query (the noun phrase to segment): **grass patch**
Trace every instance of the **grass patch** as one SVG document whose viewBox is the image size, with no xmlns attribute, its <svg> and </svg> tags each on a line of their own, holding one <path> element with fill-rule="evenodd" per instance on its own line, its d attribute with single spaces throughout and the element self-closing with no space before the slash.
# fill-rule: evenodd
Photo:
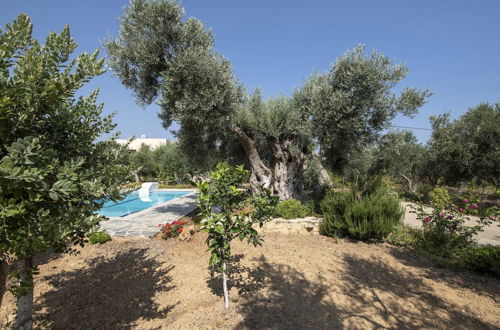
<svg viewBox="0 0 500 330">
<path fill-rule="evenodd" d="M 91 244 L 102 244 L 106 242 L 111 240 L 111 237 L 107 232 L 103 231 L 98 231 L 91 233 L 88 237 L 90 245 Z"/>
</svg>

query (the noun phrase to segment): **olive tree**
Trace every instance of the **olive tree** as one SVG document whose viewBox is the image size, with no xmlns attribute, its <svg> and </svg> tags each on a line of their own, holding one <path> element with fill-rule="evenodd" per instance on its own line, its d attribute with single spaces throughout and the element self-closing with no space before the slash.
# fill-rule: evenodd
<svg viewBox="0 0 500 330">
<path fill-rule="evenodd" d="M 320 155 L 334 165 L 339 156 L 351 149 L 356 149 L 370 141 L 399 113 L 411 116 L 425 101 L 430 92 L 409 88 L 398 94 L 391 90 L 405 77 L 408 70 L 404 65 L 396 65 L 384 55 L 376 52 L 367 57 L 363 46 L 358 47 L 337 60 L 328 72 L 314 75 L 290 97 L 281 96 L 264 101 L 259 91 L 248 96 L 233 74 L 229 61 L 215 51 L 212 34 L 196 18 L 183 19 L 183 8 L 174 0 L 132 0 L 121 18 L 120 35 L 107 41 L 110 66 L 125 86 L 133 90 L 141 104 L 148 104 L 156 101 L 161 107 L 160 117 L 165 127 L 169 127 L 176 120 L 180 126 L 178 136 L 182 146 L 210 151 L 227 147 L 224 151 L 244 154 L 251 173 L 252 186 L 268 188 L 282 199 L 294 198 L 303 199 L 303 174 L 311 159 L 318 158 L 315 150 L 322 150 Z M 323 181 L 328 182 L 328 177 L 323 169 Z M 239 148 L 234 148 L 234 142 L 238 142 Z"/>
<path fill-rule="evenodd" d="M 435 179 L 442 178 L 447 182 L 453 184 L 462 181 L 475 179 L 498 187 L 500 179 L 500 103 L 494 104 L 483 103 L 471 108 L 456 120 L 451 120 L 449 113 L 430 117 L 433 129 L 431 138 L 428 143 L 430 155 L 430 168 Z"/>
<path fill-rule="evenodd" d="M 378 174 L 390 175 L 399 181 L 403 180 L 410 191 L 415 192 L 420 181 L 426 177 L 427 167 L 429 155 L 426 147 L 418 143 L 416 138 L 412 132 L 406 131 L 397 131 L 389 132 L 380 138 L 374 149 L 374 160 L 372 166 L 371 171 Z"/>
<path fill-rule="evenodd" d="M 374 142 L 382 130 L 387 129 L 395 115 L 413 116 L 431 94 L 428 90 L 420 90 L 413 88 L 403 88 L 399 94 L 393 90 L 406 76 L 409 68 L 402 64 L 396 64 L 384 54 L 374 51 L 367 55 L 364 45 L 359 45 L 336 60 L 327 73 L 313 75 L 306 83 L 299 96 L 312 119 L 313 129 L 319 142 L 321 153 L 333 169 L 342 169 L 346 159 L 351 153 L 359 151 L 364 147 Z"/>
<path fill-rule="evenodd" d="M 120 194 L 118 185 L 129 171 L 121 165 L 127 153 L 112 140 L 97 141 L 102 134 L 110 133 L 115 128 L 110 116 L 101 117 L 102 105 L 96 104 L 97 90 L 86 96 L 75 97 L 75 92 L 93 77 L 103 73 L 103 60 L 98 58 L 98 53 L 89 54 L 84 53 L 75 58 L 69 58 L 77 45 L 71 37 L 68 25 L 58 34 L 51 32 L 43 44 L 32 38 L 32 25 L 28 16 L 21 15 L 0 33 L 0 259 L 13 258 L 17 259 L 17 270 L 14 275 L 18 283 L 11 288 L 17 299 L 18 308 L 14 328 L 25 329 L 32 327 L 31 319 L 33 299 L 33 275 L 36 269 L 33 257 L 48 250 L 60 253 L 73 251 L 72 245 L 84 245 L 87 233 L 96 228 L 102 217 L 96 214 L 104 198 L 118 198 Z"/>
</svg>

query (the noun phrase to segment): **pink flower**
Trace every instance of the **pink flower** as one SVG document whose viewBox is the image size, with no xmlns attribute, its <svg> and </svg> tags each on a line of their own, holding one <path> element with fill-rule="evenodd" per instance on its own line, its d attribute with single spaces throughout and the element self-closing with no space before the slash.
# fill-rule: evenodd
<svg viewBox="0 0 500 330">
<path fill-rule="evenodd" d="M 494 216 L 489 216 L 489 218 L 488 216 L 489 220 L 495 221 L 496 219 L 496 217 Z"/>
<path fill-rule="evenodd" d="M 478 208 L 478 204 L 473 204 L 474 209 L 477 209 Z"/>
<path fill-rule="evenodd" d="M 474 205 L 469 205 L 468 208 L 470 209 L 474 209 Z"/>
<path fill-rule="evenodd" d="M 447 215 L 444 213 L 440 213 L 439 215 L 440 217 L 444 217 Z"/>
<path fill-rule="evenodd" d="M 470 200 L 466 198 L 464 199 L 463 200 L 464 203 L 468 203 L 469 201 Z"/>
<path fill-rule="evenodd" d="M 428 217 L 424 218 L 425 223 L 426 222 L 428 222 L 432 219 L 429 217 Z"/>
<path fill-rule="evenodd" d="M 464 212 L 464 209 L 463 208 L 459 208 L 458 211 L 458 212 L 462 212 L 460 213 Z"/>
</svg>

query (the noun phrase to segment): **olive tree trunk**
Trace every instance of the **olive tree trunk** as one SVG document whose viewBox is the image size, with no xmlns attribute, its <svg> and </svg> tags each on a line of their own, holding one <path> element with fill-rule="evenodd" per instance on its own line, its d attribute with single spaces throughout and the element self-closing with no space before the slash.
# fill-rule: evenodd
<svg viewBox="0 0 500 330">
<path fill-rule="evenodd" d="M 33 264 L 33 257 L 28 257 L 23 260 L 19 260 L 17 263 L 17 270 L 20 276 L 21 283 L 30 287 L 29 291 L 24 295 L 17 298 L 17 313 L 14 326 L 14 329 L 19 330 L 28 330 L 32 329 L 33 298 L 33 278 L 32 274 Z"/>
<path fill-rule="evenodd" d="M 303 201 L 306 197 L 303 184 L 303 177 L 306 167 L 307 161 L 314 157 L 303 150 L 298 150 L 294 144 L 293 139 L 284 139 L 269 137 L 267 142 L 269 147 L 272 152 L 272 160 L 271 169 L 266 166 L 260 157 L 254 141 L 241 128 L 233 126 L 229 129 L 236 137 L 243 147 L 251 169 L 251 173 L 250 182 L 253 187 L 262 187 L 270 190 L 281 200 L 285 200 L 293 198 Z M 320 181 L 326 185 L 331 186 L 331 181 L 326 171 L 319 162 L 321 176 Z"/>
<path fill-rule="evenodd" d="M 418 182 L 413 182 L 410 178 L 405 175 L 401 173 L 400 174 L 407 182 L 409 191 L 413 193 L 415 193 L 417 190 L 418 186 Z"/>
<path fill-rule="evenodd" d="M 272 160 L 271 169 L 267 167 L 261 159 L 254 140 L 247 135 L 241 128 L 234 126 L 228 129 L 234 134 L 244 149 L 251 171 L 250 184 L 255 187 L 270 189 L 280 200 L 284 200 L 293 198 L 303 201 L 306 196 L 304 191 L 303 180 L 304 172 L 307 166 L 307 161 L 315 156 L 297 148 L 294 144 L 294 140 L 269 137 L 267 141 L 269 147 L 272 152 Z M 327 186 L 331 186 L 332 182 L 328 174 L 319 161 L 317 162 L 320 169 L 320 182 Z"/>
<path fill-rule="evenodd" d="M 268 143 L 273 155 L 272 178 L 272 191 L 282 200 L 294 198 L 303 201 L 306 197 L 303 185 L 303 175 L 306 161 L 308 160 L 308 156 L 301 150 L 294 150 L 293 140 L 285 139 L 269 138 Z"/>
<path fill-rule="evenodd" d="M 263 162 L 259 154 L 254 142 L 241 128 L 233 126 L 230 130 L 236 137 L 244 149 L 248 161 L 251 168 L 251 172 L 250 183 L 255 187 L 262 187 L 267 189 L 271 189 L 272 179 L 272 175 L 271 171 Z"/>
</svg>

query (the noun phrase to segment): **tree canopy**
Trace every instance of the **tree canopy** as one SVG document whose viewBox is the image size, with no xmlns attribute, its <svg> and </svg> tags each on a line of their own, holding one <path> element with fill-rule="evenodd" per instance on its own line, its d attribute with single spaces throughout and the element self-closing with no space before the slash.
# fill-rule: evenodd
<svg viewBox="0 0 500 330">
<path fill-rule="evenodd" d="M 450 184 L 475 179 L 498 186 L 500 174 L 500 103 L 494 104 L 483 103 L 471 108 L 464 114 L 457 119 L 452 121 L 449 113 L 431 117 L 433 132 L 429 144 L 432 175 L 436 178 L 440 177 Z"/>
<path fill-rule="evenodd" d="M 396 64 L 383 54 L 376 52 L 366 55 L 365 46 L 358 46 L 337 60 L 328 72 L 314 75 L 290 97 L 282 96 L 264 99 L 258 90 L 248 96 L 233 74 L 229 61 L 215 51 L 211 32 L 194 18 L 183 19 L 183 10 L 177 2 L 170 0 L 132 0 L 122 16 L 119 37 L 107 41 L 110 65 L 125 86 L 133 90 L 141 103 L 157 102 L 161 107 L 160 117 L 165 127 L 169 127 L 174 120 L 179 123 L 178 137 L 188 154 L 194 155 L 190 148 L 199 149 L 200 143 L 206 150 L 233 155 L 237 159 L 243 152 L 252 171 L 251 180 L 253 185 L 269 188 L 282 199 L 303 197 L 303 173 L 310 159 L 317 157 L 316 149 L 332 167 L 336 167 L 350 150 L 358 150 L 382 131 L 397 114 L 413 115 L 431 93 L 408 87 L 398 94 L 392 90 L 407 74 L 408 69 L 403 64 Z"/>
<path fill-rule="evenodd" d="M 111 132 L 115 126 L 112 122 L 112 116 L 101 117 L 103 105 L 96 104 L 98 89 L 87 96 L 76 97 L 75 92 L 93 77 L 103 73 L 103 60 L 98 58 L 98 52 L 91 54 L 84 53 L 73 59 L 69 58 L 77 45 L 71 37 L 68 25 L 58 34 L 51 32 L 43 44 L 32 38 L 32 25 L 28 17 L 22 14 L 0 34 L 0 258 L 15 257 L 18 261 L 19 286 L 14 291 L 19 298 L 16 328 L 28 327 L 31 321 L 33 256 L 50 249 L 56 252 L 68 252 L 74 244 L 84 245 L 86 233 L 96 228 L 102 217 L 95 213 L 102 205 L 103 198 L 117 198 L 121 195 L 118 186 L 129 173 L 123 165 L 127 152 L 111 140 L 97 141 L 100 136 Z"/>
<path fill-rule="evenodd" d="M 419 143 L 414 135 L 411 131 L 400 131 L 390 132 L 381 137 L 374 149 L 373 156 L 373 163 L 370 170 L 373 173 L 388 175 L 406 181 L 409 190 L 414 192 L 418 183 L 427 176 L 428 152 L 426 147 Z"/>
</svg>

